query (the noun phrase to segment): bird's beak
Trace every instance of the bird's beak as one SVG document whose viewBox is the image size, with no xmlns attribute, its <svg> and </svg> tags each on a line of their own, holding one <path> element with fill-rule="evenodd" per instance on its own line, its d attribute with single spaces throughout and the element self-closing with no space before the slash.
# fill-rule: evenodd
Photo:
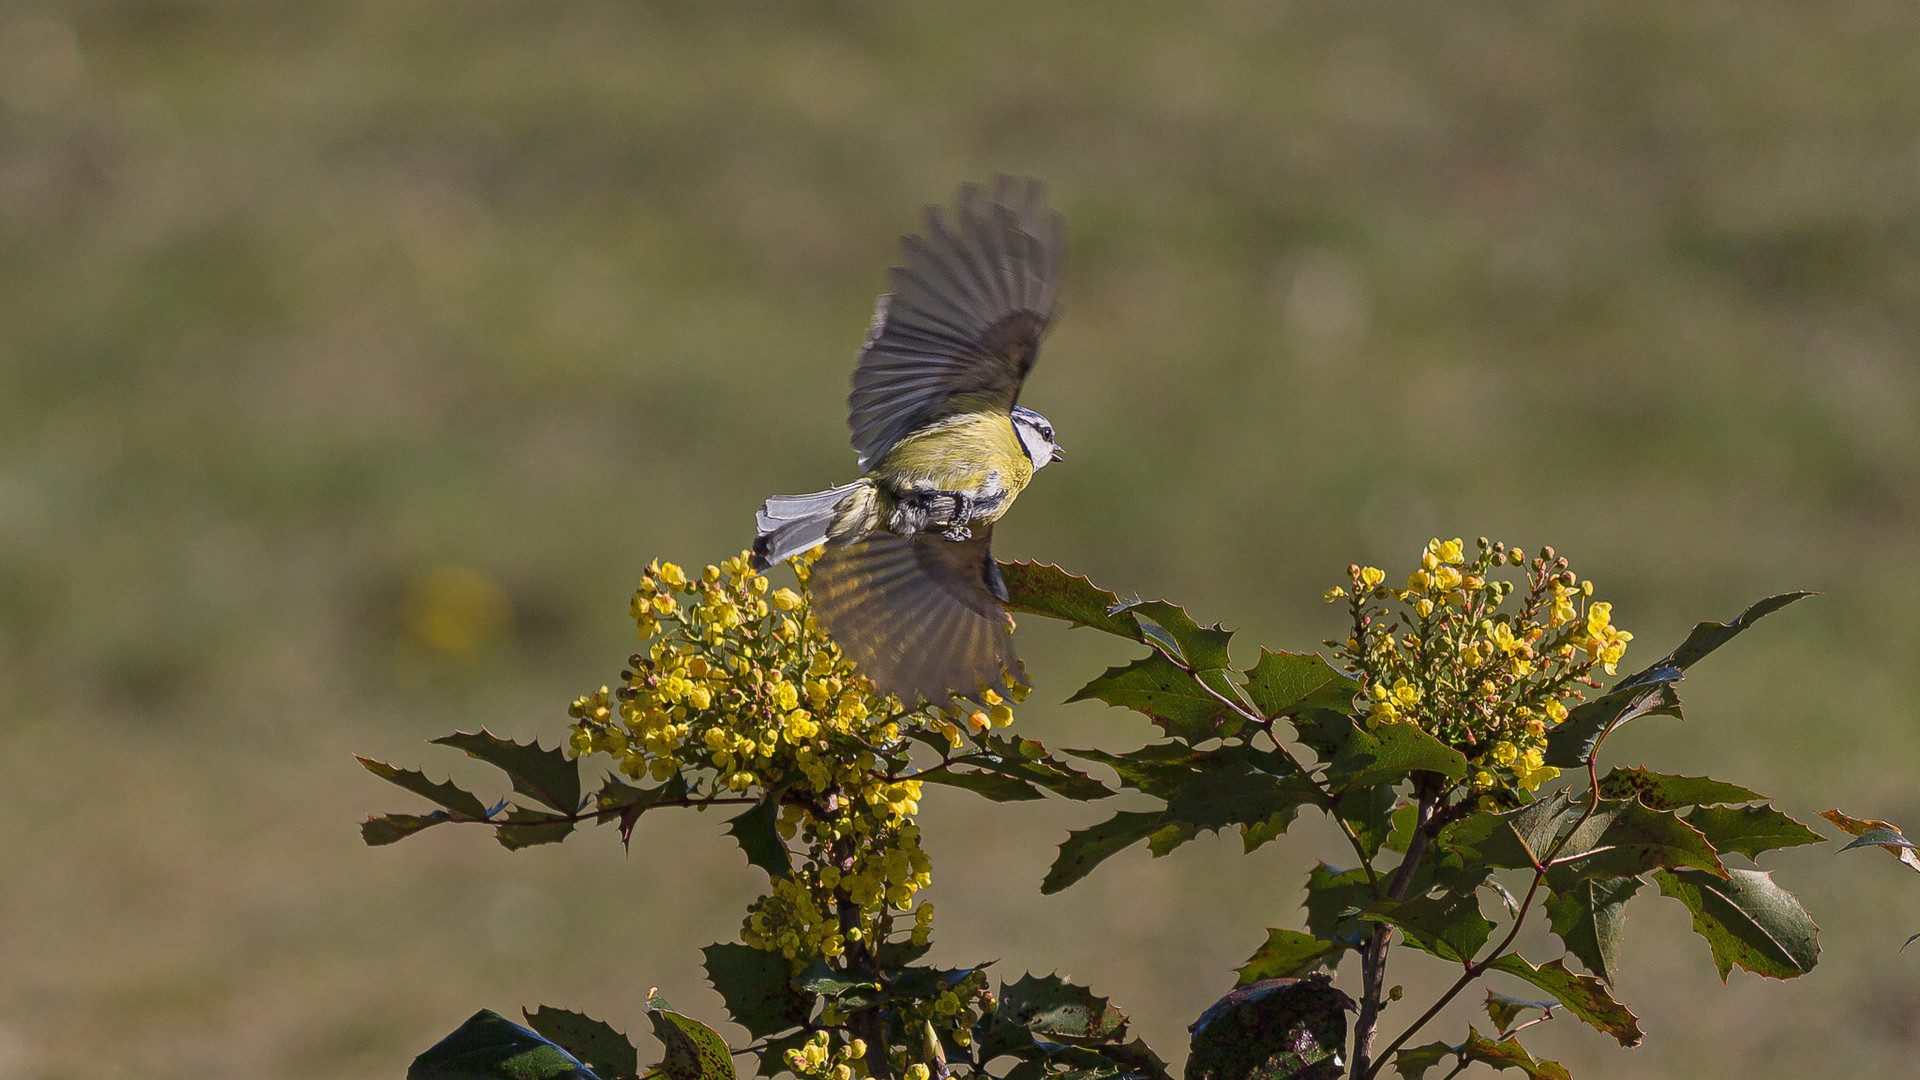
<svg viewBox="0 0 1920 1080">
<path fill-rule="evenodd" d="M 1050 462 L 1057 462 L 1062 460 L 1064 456 L 1063 450 L 1057 444 L 1052 450 L 1050 457 Z"/>
</svg>

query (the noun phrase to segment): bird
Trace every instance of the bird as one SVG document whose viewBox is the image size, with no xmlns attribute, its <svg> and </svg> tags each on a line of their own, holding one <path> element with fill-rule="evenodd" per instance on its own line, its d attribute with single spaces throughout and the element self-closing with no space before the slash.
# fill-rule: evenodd
<svg viewBox="0 0 1920 1080">
<path fill-rule="evenodd" d="M 811 494 L 772 496 L 758 508 L 752 563 L 759 569 L 818 550 L 807 584 L 812 613 L 828 635 L 877 689 L 908 704 L 953 709 L 957 699 L 987 703 L 1027 680 L 1012 644 L 1007 587 L 990 550 L 993 528 L 1038 470 L 1064 457 L 1048 419 L 1017 402 L 1042 342 L 1054 322 L 1065 226 L 1039 181 L 1001 176 L 988 186 L 962 184 L 950 212 L 929 205 L 921 232 L 902 237 L 903 263 L 890 271 L 891 292 L 880 295 L 852 377 L 849 423 L 861 478 Z"/>
</svg>

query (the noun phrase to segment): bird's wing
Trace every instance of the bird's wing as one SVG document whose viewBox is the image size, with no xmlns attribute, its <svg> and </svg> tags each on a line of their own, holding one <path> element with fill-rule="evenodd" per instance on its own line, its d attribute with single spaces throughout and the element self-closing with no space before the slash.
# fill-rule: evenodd
<svg viewBox="0 0 1920 1080">
<path fill-rule="evenodd" d="M 846 546 L 830 546 L 813 566 L 808 585 L 812 611 L 828 634 L 882 692 L 896 696 L 911 707 L 923 701 L 948 708 L 956 697 L 977 699 L 985 688 L 1007 695 L 1009 678 L 1025 682 L 1025 670 L 1012 649 L 1009 618 L 1002 604 L 1006 589 L 990 553 L 991 526 L 975 528 L 972 539 L 956 542 L 928 532 L 905 537 L 879 532 Z"/>
<path fill-rule="evenodd" d="M 928 207 L 925 232 L 903 238 L 905 265 L 892 269 L 893 293 L 881 296 L 853 378 L 849 423 L 862 470 L 868 469 L 908 432 L 951 410 L 959 399 L 1011 409 L 1053 316 L 1061 260 L 1063 227 L 1061 216 L 1047 206 L 1043 186 L 1036 180 L 1017 180 L 1001 176 L 990 193 L 976 184 L 960 188 L 951 220 L 937 207 Z"/>
</svg>

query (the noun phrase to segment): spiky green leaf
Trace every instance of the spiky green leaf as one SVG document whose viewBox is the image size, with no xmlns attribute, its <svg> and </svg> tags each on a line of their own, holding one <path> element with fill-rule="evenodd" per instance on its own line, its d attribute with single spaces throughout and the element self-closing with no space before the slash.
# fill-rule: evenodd
<svg viewBox="0 0 1920 1080">
<path fill-rule="evenodd" d="M 478 732 L 458 732 L 430 741 L 456 748 L 505 772 L 515 791 L 562 813 L 573 813 L 581 806 L 581 788 L 578 761 L 569 760 L 561 748 L 542 749 L 537 740 L 530 744 L 520 744 L 483 730 Z"/>
<path fill-rule="evenodd" d="M 464 819 L 479 820 L 486 818 L 486 807 L 478 797 L 460 788 L 451 782 L 432 782 L 420 771 L 399 768 L 387 763 L 356 755 L 356 759 L 369 771 L 387 781 L 424 797 Z"/>
<path fill-rule="evenodd" d="M 1318 708 L 1350 712 L 1358 683 L 1334 669 L 1317 653 L 1272 652 L 1263 648 L 1258 662 L 1244 673 L 1246 696 L 1261 714 L 1270 719 Z"/>
<path fill-rule="evenodd" d="M 1644 883 L 1637 877 L 1589 878 L 1578 881 L 1564 891 L 1551 893 L 1546 903 L 1551 928 L 1571 953 L 1589 970 L 1609 983 L 1617 981 L 1619 940 L 1625 923 L 1625 907 Z"/>
<path fill-rule="evenodd" d="M 1792 978 L 1809 972 L 1818 960 L 1817 927 L 1795 896 L 1775 884 L 1767 871 L 1732 870 L 1724 879 L 1692 869 L 1658 870 L 1653 875 L 1663 894 L 1680 900 L 1691 913 L 1694 931 L 1707 940 L 1723 982 L 1734 965 L 1767 977 Z"/>
<path fill-rule="evenodd" d="M 1763 796 L 1744 787 L 1705 777 L 1693 777 L 1655 773 L 1640 767 L 1625 768 L 1615 767 L 1602 777 L 1600 787 L 1602 798 L 1614 800 L 1634 798 L 1654 810 L 1673 810 L 1693 806 L 1748 803 L 1763 800 Z"/>
<path fill-rule="evenodd" d="M 703 951 L 709 980 L 724 1001 L 730 1016 L 757 1039 L 777 1034 L 805 1021 L 811 1008 L 811 999 L 792 986 L 787 960 L 781 955 L 734 943 L 708 945 Z"/>
<path fill-rule="evenodd" d="M 1268 979 L 1301 977 L 1337 960 L 1345 945 L 1287 929 L 1269 928 L 1267 941 L 1260 946 L 1245 964 L 1236 969 L 1240 973 L 1237 985 L 1245 986 Z"/>
<path fill-rule="evenodd" d="M 381 846 L 394 843 L 432 826 L 454 820 L 447 811 L 435 811 L 426 815 L 398 814 L 370 816 L 361 826 L 363 842 L 370 846 Z"/>
<path fill-rule="evenodd" d="M 561 842 L 574 831 L 575 822 L 550 813 L 513 807 L 504 814 L 504 823 L 495 828 L 495 839 L 508 850 L 517 850 L 536 845 Z"/>
<path fill-rule="evenodd" d="M 1468 962 L 1487 941 L 1493 925 L 1480 911 L 1476 894 L 1470 892 L 1464 895 L 1445 893 L 1435 896 L 1416 896 L 1400 901 L 1384 900 L 1373 903 L 1364 914 L 1367 919 L 1391 924 L 1399 928 L 1411 946 L 1446 960 L 1457 962 Z"/>
<path fill-rule="evenodd" d="M 723 1039 L 709 1026 L 672 1010 L 656 995 L 650 999 L 649 1017 L 656 1037 L 664 1046 L 664 1057 L 657 1067 L 667 1080 L 736 1080 L 731 1053 Z"/>
<path fill-rule="evenodd" d="M 1041 892 L 1047 895 L 1058 893 L 1087 875 L 1101 862 L 1162 829 L 1160 811 L 1136 812 L 1122 811 L 1103 822 L 1085 829 L 1072 831 L 1059 847 L 1059 853 L 1042 883 Z"/>
<path fill-rule="evenodd" d="M 604 1080 L 634 1080 L 638 1072 L 638 1051 L 627 1037 L 607 1024 L 577 1012 L 543 1006 L 534 1011 L 522 1013 L 534 1031 L 558 1045 L 583 1062 Z"/>
<path fill-rule="evenodd" d="M 1686 815 L 1686 822 L 1704 835 L 1717 851 L 1739 853 L 1751 859 L 1766 851 L 1821 842 L 1825 839 L 1789 816 L 1766 805 L 1756 806 L 1701 806 Z"/>
<path fill-rule="evenodd" d="M 447 1037 L 418 1056 L 407 1069 L 407 1080 L 601 1080 L 586 1065 L 551 1041 L 489 1010 L 480 1010 Z"/>
<path fill-rule="evenodd" d="M 1017 613 L 1029 613 L 1066 621 L 1075 626 L 1084 626 L 1134 640 L 1142 640 L 1137 620 L 1123 611 L 1113 611 L 1122 604 L 1116 594 L 1093 585 L 1087 577 L 1071 575 L 1056 565 L 1028 562 L 1000 562 L 999 566 L 1008 591 L 1007 609 Z"/>
<path fill-rule="evenodd" d="M 1468 1040 L 1458 1050 L 1464 1059 L 1489 1064 L 1500 1070 L 1519 1069 L 1532 1080 L 1572 1080 L 1568 1071 L 1559 1063 L 1543 1059 L 1537 1059 L 1513 1038 L 1498 1042 L 1481 1035 L 1476 1029 L 1470 1027 Z"/>
<path fill-rule="evenodd" d="M 1636 1046 L 1642 1041 L 1643 1035 L 1632 1012 L 1611 997 L 1601 980 L 1569 971 L 1559 959 L 1537 968 L 1518 954 L 1509 953 L 1496 958 L 1488 967 L 1517 976 L 1551 995 L 1582 1021 L 1602 1032 L 1612 1036 L 1624 1047 Z"/>
<path fill-rule="evenodd" d="M 1067 701 L 1097 700 L 1146 714 L 1169 735 L 1193 744 L 1215 738 L 1241 721 L 1237 714 L 1158 650 L 1123 667 L 1110 668 L 1075 694 Z"/>
</svg>

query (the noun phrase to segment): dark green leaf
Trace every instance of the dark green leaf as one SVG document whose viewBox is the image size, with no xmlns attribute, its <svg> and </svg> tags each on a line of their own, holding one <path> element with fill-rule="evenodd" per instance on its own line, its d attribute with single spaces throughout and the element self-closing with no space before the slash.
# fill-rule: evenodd
<svg viewBox="0 0 1920 1080">
<path fill-rule="evenodd" d="M 1403 1048 L 1396 1052 L 1393 1066 L 1404 1080 L 1423 1080 L 1427 1072 L 1445 1058 L 1456 1054 L 1455 1048 L 1441 1040 L 1419 1046 Z"/>
<path fill-rule="evenodd" d="M 1397 797 L 1394 784 L 1388 783 L 1370 787 L 1348 788 L 1337 797 L 1335 810 L 1339 819 L 1347 824 L 1370 858 L 1376 856 L 1392 828 L 1392 818 Z"/>
<path fill-rule="evenodd" d="M 1025 801 L 1044 799 L 1045 795 L 1040 789 L 1025 780 L 998 772 L 981 770 L 955 771 L 949 766 L 926 770 L 918 773 L 915 778 L 927 782 L 969 790 L 990 800 L 998 802 Z"/>
<path fill-rule="evenodd" d="M 649 1017 L 656 1037 L 662 1042 L 665 1051 L 663 1059 L 657 1067 L 667 1080 L 736 1080 L 731 1053 L 723 1039 L 711 1027 L 669 1009 L 657 995 L 650 999 Z"/>
<path fill-rule="evenodd" d="M 1230 666 L 1229 643 L 1233 634 L 1217 624 L 1201 627 L 1179 606 L 1163 601 L 1132 601 L 1117 604 L 1111 613 L 1118 615 L 1123 612 L 1136 618 L 1143 634 L 1189 667 L 1197 670 L 1224 669 Z"/>
<path fill-rule="evenodd" d="M 1618 945 L 1624 925 L 1625 907 L 1644 882 L 1637 877 L 1591 878 L 1578 881 L 1564 892 L 1551 893 L 1546 903 L 1552 930 L 1560 937 L 1570 953 L 1580 960 L 1589 970 L 1609 983 L 1616 982 L 1618 971 Z"/>
<path fill-rule="evenodd" d="M 1748 628 L 1759 619 L 1796 601 L 1817 594 L 1807 591 L 1796 591 L 1765 598 L 1753 604 L 1734 620 L 1728 623 L 1703 622 L 1696 625 L 1683 644 L 1672 653 L 1664 662 L 1685 670 Z"/>
<path fill-rule="evenodd" d="M 1041 892 L 1047 895 L 1057 893 L 1086 876 L 1099 863 L 1139 841 L 1147 838 L 1160 828 L 1161 812 L 1130 812 L 1122 811 L 1101 823 L 1083 830 L 1072 831 L 1059 848 L 1059 854 L 1043 881 Z"/>
<path fill-rule="evenodd" d="M 1570 972 L 1561 960 L 1556 960 L 1537 968 L 1516 953 L 1499 957 L 1487 966 L 1516 976 L 1549 993 L 1582 1021 L 1602 1032 L 1611 1035 L 1624 1047 L 1636 1046 L 1644 1039 L 1635 1016 L 1624 1006 L 1612 999 L 1600 979 Z"/>
<path fill-rule="evenodd" d="M 1269 927 L 1267 941 L 1237 970 L 1240 976 L 1237 985 L 1244 986 L 1272 978 L 1287 978 L 1304 976 L 1327 964 L 1335 962 L 1344 946 L 1295 931 Z"/>
<path fill-rule="evenodd" d="M 1751 858 L 1770 850 L 1821 842 L 1825 839 L 1790 817 L 1766 805 L 1758 806 L 1702 806 L 1685 816 L 1687 823 L 1702 833 L 1717 851 L 1735 852 Z"/>
<path fill-rule="evenodd" d="M 1237 988 L 1208 1009 L 1193 1026 L 1192 1050 L 1185 1073 L 1189 1080 L 1336 1080 L 1343 1072 L 1342 1056 L 1347 1036 L 1346 1012 L 1354 1006 L 1350 998 L 1331 986 L 1325 975 L 1299 979 L 1272 979 Z"/>
<path fill-rule="evenodd" d="M 1164 823 L 1186 823 L 1198 828 L 1215 830 L 1228 825 L 1263 823 L 1283 812 L 1290 817 L 1300 807 L 1318 799 L 1318 792 L 1309 779 L 1299 774 L 1277 776 L 1255 767 L 1243 758 L 1229 757 L 1212 762 L 1213 766 L 1190 781 L 1170 798 L 1163 816 Z"/>
<path fill-rule="evenodd" d="M 1312 653 L 1301 654 L 1263 650 L 1258 663 L 1244 673 L 1246 695 L 1261 715 L 1270 719 L 1318 708 L 1349 712 L 1358 684 L 1351 678 L 1333 669 L 1320 655 Z"/>
<path fill-rule="evenodd" d="M 777 1034 L 806 1021 L 812 1001 L 790 983 L 788 963 L 782 955 L 763 951 L 741 944 L 722 944 L 708 945 L 703 951 L 709 980 L 722 997 L 730 1016 L 756 1039 Z"/>
<path fill-rule="evenodd" d="M 1370 930 L 1369 924 L 1355 918 L 1358 912 L 1375 902 L 1374 892 L 1362 867 L 1344 871 L 1321 862 L 1310 872 L 1305 906 L 1309 931 L 1318 938 L 1356 945 Z"/>
<path fill-rule="evenodd" d="M 481 1010 L 441 1041 L 418 1056 L 407 1070 L 407 1080 L 600 1080 L 584 1064 L 547 1039 L 488 1010 Z"/>
<path fill-rule="evenodd" d="M 1497 813 L 1476 812 L 1442 830 L 1437 847 L 1455 852 L 1467 862 L 1508 869 L 1530 869 L 1549 854 L 1568 807 L 1567 794 L 1561 791 L 1514 810 Z"/>
<path fill-rule="evenodd" d="M 1636 800 L 1601 800 L 1595 813 L 1573 832 L 1557 860 L 1549 883 L 1559 892 L 1571 887 L 1572 881 L 1589 877 L 1609 878 L 1636 875 L 1658 868 L 1692 867 L 1722 876 L 1726 872 L 1707 838 L 1672 812 L 1651 810 Z"/>
<path fill-rule="evenodd" d="M 1509 1029 L 1514 1022 L 1528 1010 L 1550 1011 L 1560 1003 L 1552 1000 L 1539 1001 L 1517 998 L 1488 989 L 1486 995 L 1485 1008 L 1497 1031 L 1503 1032 Z"/>
<path fill-rule="evenodd" d="M 612 775 L 605 777 L 595 797 L 598 822 L 602 824 L 618 820 L 622 843 L 630 843 L 633 830 L 640 816 L 646 811 L 660 804 L 682 799 L 687 795 L 686 779 L 684 773 L 676 773 L 661 785 L 651 788 L 642 788 L 627 784 Z"/>
<path fill-rule="evenodd" d="M 791 854 L 777 832 L 779 809 L 777 802 L 768 799 L 729 820 L 727 832 L 735 838 L 750 864 L 765 870 L 773 880 L 792 878 Z"/>
<path fill-rule="evenodd" d="M 463 818 L 477 820 L 487 818 L 486 807 L 478 797 L 458 787 L 450 781 L 437 783 L 429 780 L 422 772 L 404 769 L 356 754 L 356 759 L 369 771 L 387 781 L 426 798 Z"/>
<path fill-rule="evenodd" d="M 1386 724 L 1372 731 L 1357 730 L 1329 766 L 1326 778 L 1327 787 L 1336 794 L 1346 789 L 1399 782 L 1418 770 L 1437 773 L 1452 779 L 1464 778 L 1470 770 L 1463 754 L 1410 724 Z"/>
<path fill-rule="evenodd" d="M 508 810 L 504 817 L 506 823 L 495 827 L 496 840 L 509 851 L 542 844 L 560 842 L 574 831 L 575 823 L 564 818 L 556 818 L 554 814 L 515 807 Z"/>
<path fill-rule="evenodd" d="M 1218 752 L 1199 752 L 1182 743 L 1156 743 L 1119 755 L 1096 749 L 1066 751 L 1079 758 L 1105 765 L 1114 770 L 1124 787 L 1143 792 L 1165 800 L 1170 798 L 1219 757 Z"/>
<path fill-rule="evenodd" d="M 817 960 L 791 980 L 793 986 L 805 992 L 828 996 L 832 996 L 857 987 L 863 988 L 874 987 L 878 984 L 858 976 L 832 968 L 825 960 Z"/>
<path fill-rule="evenodd" d="M 1312 749 L 1320 762 L 1331 762 L 1340 756 L 1359 731 L 1355 718 L 1347 712 L 1328 709 L 1310 709 L 1302 712 L 1291 719 L 1298 741 Z"/>
<path fill-rule="evenodd" d="M 1409 802 L 1394 812 L 1390 819 L 1390 831 L 1384 845 L 1387 849 L 1399 854 L 1406 854 L 1418 819 L 1418 803 Z"/>
<path fill-rule="evenodd" d="M 1764 796 L 1743 787 L 1706 777 L 1692 777 L 1654 773 L 1642 768 L 1615 768 L 1601 779 L 1600 789 L 1603 799 L 1636 798 L 1651 809 L 1672 810 L 1690 806 L 1745 803 L 1762 800 Z"/>
<path fill-rule="evenodd" d="M 1108 1041 L 1124 1038 L 1128 1019 L 1106 999 L 1055 975 L 1039 976 L 1028 974 L 1012 984 L 1003 983 L 996 1012 L 998 1019 L 1043 1036 L 1081 1040 Z"/>
<path fill-rule="evenodd" d="M 1144 713 L 1173 737 L 1196 744 L 1219 736 L 1223 729 L 1241 719 L 1227 705 L 1218 700 L 1188 674 L 1157 651 L 1124 667 L 1110 668 L 1071 697 L 1068 702 L 1093 699 Z"/>
<path fill-rule="evenodd" d="M 1085 626 L 1135 640 L 1142 640 L 1138 624 L 1130 614 L 1112 611 L 1121 604 L 1116 594 L 1096 587 L 1085 577 L 1070 575 L 1057 566 L 1028 562 L 1000 562 L 999 566 L 1008 590 L 1007 608 L 1014 612 L 1035 614 L 1067 621 L 1076 626 Z"/>
<path fill-rule="evenodd" d="M 435 811 L 427 815 L 395 814 L 369 817 L 361 826 L 363 842 L 370 846 L 379 846 L 390 844 L 434 825 L 453 820 L 452 816 L 445 811 Z"/>
<path fill-rule="evenodd" d="M 1102 784 L 1050 754 L 1044 744 L 1035 740 L 999 734 L 987 734 L 983 750 L 955 759 L 954 764 L 971 766 L 1017 779 L 1077 801 L 1087 801 L 1106 797 L 1112 793 Z"/>
<path fill-rule="evenodd" d="M 1634 678 L 1648 681 L 1625 680 L 1610 693 L 1576 707 L 1568 717 L 1548 734 L 1544 763 L 1561 768 L 1581 768 L 1593 757 L 1605 736 L 1620 725 L 1644 715 L 1681 715 L 1678 696 L 1671 686 L 1683 675 L 1681 668 L 1666 666 L 1652 669 Z"/>
<path fill-rule="evenodd" d="M 569 1052 L 605 1080 L 633 1080 L 638 1074 L 638 1051 L 626 1036 L 605 1023 L 576 1012 L 541 1006 L 537 1011 L 523 1013 L 532 1029 Z"/>
<path fill-rule="evenodd" d="M 1520 1069 L 1532 1080 L 1571 1080 L 1571 1076 L 1563 1066 L 1556 1062 L 1535 1058 L 1514 1039 L 1496 1042 L 1481 1035 L 1476 1029 L 1470 1028 L 1468 1039 L 1458 1051 L 1466 1059 L 1489 1064 L 1500 1070 Z"/>
<path fill-rule="evenodd" d="M 523 746 L 483 730 L 475 733 L 460 732 L 432 740 L 436 744 L 451 746 L 505 771 L 515 791 L 563 813 L 573 813 L 582 805 L 578 762 L 568 759 L 560 747 L 542 750 L 537 741 Z"/>
<path fill-rule="evenodd" d="M 1488 939 L 1493 925 L 1480 912 L 1477 895 L 1471 892 L 1465 895 L 1443 893 L 1437 897 L 1419 896 L 1400 901 L 1384 900 L 1375 902 L 1365 913 L 1366 918 L 1391 924 L 1401 929 L 1409 945 L 1444 959 L 1463 963 L 1471 960 Z"/>
<path fill-rule="evenodd" d="M 1655 871 L 1654 878 L 1663 894 L 1680 900 L 1691 912 L 1694 930 L 1708 941 L 1723 983 L 1734 965 L 1767 977 L 1792 978 L 1810 971 L 1818 959 L 1817 927 L 1795 897 L 1774 883 L 1767 872 L 1733 869 L 1725 880 L 1694 870 Z"/>
</svg>

